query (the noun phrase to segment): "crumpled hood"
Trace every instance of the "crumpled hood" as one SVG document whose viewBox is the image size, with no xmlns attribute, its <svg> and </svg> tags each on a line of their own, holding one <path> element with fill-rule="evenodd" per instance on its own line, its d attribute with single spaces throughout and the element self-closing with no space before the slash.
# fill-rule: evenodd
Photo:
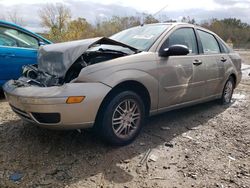
<svg viewBox="0 0 250 188">
<path fill-rule="evenodd" d="M 54 44 L 46 45 L 41 47 L 38 52 L 38 69 L 41 71 L 51 74 L 51 75 L 59 77 L 63 77 L 74 62 L 89 48 L 96 44 L 105 44 L 116 45 L 131 49 L 133 51 L 137 52 L 138 50 L 132 47 L 114 40 L 104 37 L 96 37 L 98 38 L 93 38 L 81 40 L 66 42 Z"/>
</svg>

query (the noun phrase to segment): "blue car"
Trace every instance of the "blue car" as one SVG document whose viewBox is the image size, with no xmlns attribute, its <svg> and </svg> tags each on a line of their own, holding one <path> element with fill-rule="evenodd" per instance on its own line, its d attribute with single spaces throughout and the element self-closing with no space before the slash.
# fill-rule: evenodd
<svg viewBox="0 0 250 188">
<path fill-rule="evenodd" d="M 12 79 L 16 79 L 21 76 L 22 70 L 22 66 L 28 64 L 37 64 L 37 51 L 39 46 L 48 44 L 52 43 L 50 41 L 38 35 L 19 26 L 15 24 L 0 20 L 0 88 L 8 80 Z"/>
</svg>

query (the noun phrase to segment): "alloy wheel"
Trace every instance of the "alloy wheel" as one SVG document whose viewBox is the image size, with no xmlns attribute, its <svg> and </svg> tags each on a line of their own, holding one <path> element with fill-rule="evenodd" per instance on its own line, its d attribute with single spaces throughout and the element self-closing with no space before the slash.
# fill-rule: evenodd
<svg viewBox="0 0 250 188">
<path fill-rule="evenodd" d="M 124 99 L 115 109 L 112 118 L 112 127 L 117 137 L 124 138 L 129 137 L 135 132 L 138 127 L 140 123 L 141 116 L 141 112 L 137 102 L 135 100 L 131 99 Z"/>
</svg>

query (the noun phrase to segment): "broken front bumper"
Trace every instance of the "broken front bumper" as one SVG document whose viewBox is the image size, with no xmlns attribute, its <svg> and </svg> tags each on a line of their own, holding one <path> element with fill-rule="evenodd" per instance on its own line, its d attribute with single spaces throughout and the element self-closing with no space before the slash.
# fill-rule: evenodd
<svg viewBox="0 0 250 188">
<path fill-rule="evenodd" d="M 18 115 L 23 119 L 27 121 L 33 122 L 41 126 L 46 128 L 57 129 L 71 129 L 86 128 L 91 127 L 94 123 L 98 110 L 104 98 L 111 89 L 111 88 L 101 83 L 71 83 L 60 86 L 46 87 L 40 87 L 34 86 L 22 87 L 15 84 L 15 81 L 11 80 L 6 83 L 3 87 L 6 97 L 8 101 L 14 112 Z M 69 96 L 85 96 L 85 98 L 82 102 L 73 104 L 67 104 L 66 101 Z"/>
</svg>

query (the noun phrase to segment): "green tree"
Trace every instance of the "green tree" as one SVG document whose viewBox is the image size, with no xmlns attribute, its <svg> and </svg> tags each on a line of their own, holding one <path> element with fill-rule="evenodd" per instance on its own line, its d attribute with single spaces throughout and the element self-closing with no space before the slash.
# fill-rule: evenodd
<svg viewBox="0 0 250 188">
<path fill-rule="evenodd" d="M 65 34 L 64 39 L 66 41 L 71 40 L 75 40 L 89 38 L 93 37 L 97 34 L 95 34 L 95 30 L 92 25 L 87 22 L 86 19 L 82 18 L 78 18 L 78 19 L 70 21 L 68 25 L 67 30 Z"/>
<path fill-rule="evenodd" d="M 159 20 L 152 16 L 153 15 L 148 14 L 144 14 L 145 18 L 144 16 L 144 24 L 158 23 L 159 23 Z"/>
<path fill-rule="evenodd" d="M 140 25 L 140 19 L 141 18 L 132 16 L 128 17 L 124 17 L 114 16 L 109 20 L 106 20 L 99 23 L 98 23 L 96 28 L 97 30 L 96 34 L 98 35 L 105 36 L 109 36 L 122 30 L 135 26 Z"/>
<path fill-rule="evenodd" d="M 250 27 L 247 23 L 243 23 L 241 20 L 234 18 L 227 18 L 225 19 L 220 20 L 216 19 L 213 19 L 207 22 L 205 22 L 201 24 L 202 26 L 211 30 L 217 34 L 225 41 L 232 41 L 233 44 L 235 48 L 250 48 L 250 42 L 249 44 L 250 38 Z"/>
<path fill-rule="evenodd" d="M 190 18 L 189 16 L 186 17 L 184 16 L 181 21 L 181 22 L 193 24 L 196 24 L 196 22 L 194 18 Z"/>
</svg>

